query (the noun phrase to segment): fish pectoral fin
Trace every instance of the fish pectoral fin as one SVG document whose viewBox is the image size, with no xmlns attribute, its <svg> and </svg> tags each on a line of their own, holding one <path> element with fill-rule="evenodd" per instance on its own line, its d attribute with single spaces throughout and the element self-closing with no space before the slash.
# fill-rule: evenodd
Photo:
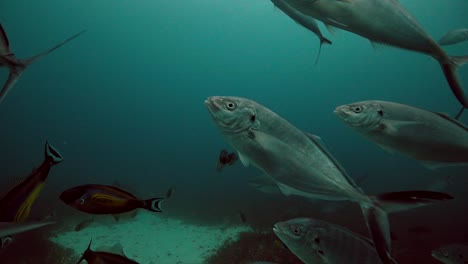
<svg viewBox="0 0 468 264">
<path fill-rule="evenodd" d="M 439 169 L 443 167 L 451 167 L 462 166 L 466 166 L 466 163 L 450 163 L 436 162 L 426 161 L 422 161 L 421 164 L 428 169 L 433 170 Z"/>
<path fill-rule="evenodd" d="M 283 184 L 278 182 L 277 184 L 280 190 L 285 196 L 289 196 L 293 194 L 293 190 L 289 187 Z"/>
<path fill-rule="evenodd" d="M 397 135 L 400 129 L 412 126 L 420 125 L 424 123 L 412 121 L 406 121 L 388 120 L 384 120 L 382 121 L 381 122 L 381 129 L 385 131 L 387 133 L 391 135 Z"/>
<path fill-rule="evenodd" d="M 380 148 L 387 152 L 391 154 L 395 154 L 396 152 L 395 150 L 391 149 L 391 148 L 384 145 L 378 144 L 377 144 Z"/>
<path fill-rule="evenodd" d="M 246 157 L 240 152 L 237 153 L 240 155 L 238 155 L 242 163 L 245 167 L 248 167 L 250 163 L 249 159 Z"/>
<path fill-rule="evenodd" d="M 348 25 L 337 21 L 333 19 L 329 18 L 326 19 L 334 24 L 336 24 L 344 27 L 348 27 Z"/>
<path fill-rule="evenodd" d="M 333 26 L 332 26 L 329 24 L 328 23 L 324 23 L 325 28 L 326 28 L 329 33 L 334 34 L 337 32 L 337 28 Z"/>
</svg>

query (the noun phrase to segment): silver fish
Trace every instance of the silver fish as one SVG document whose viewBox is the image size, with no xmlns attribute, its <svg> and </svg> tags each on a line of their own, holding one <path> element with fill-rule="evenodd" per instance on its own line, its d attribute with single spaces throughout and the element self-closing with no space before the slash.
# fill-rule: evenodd
<svg viewBox="0 0 468 264">
<path fill-rule="evenodd" d="M 432 251 L 432 256 L 436 259 L 446 264 L 464 264 L 468 263 L 468 245 L 462 244 L 451 244 L 436 249 Z"/>
<path fill-rule="evenodd" d="M 10 236 L 28 231 L 40 228 L 49 225 L 53 224 L 56 222 L 48 221 L 42 221 L 38 222 L 26 222 L 22 223 L 8 222 L 0 222 L 0 249 L 4 249 L 13 242 L 13 238 Z"/>
<path fill-rule="evenodd" d="M 343 227 L 319 220 L 308 218 L 298 218 L 287 221 L 278 223 L 274 225 L 273 231 L 292 252 L 307 264 L 316 264 L 320 263 L 333 264 L 377 264 L 382 263 L 371 240 L 353 232 Z M 396 260 L 391 259 L 392 263 L 396 263 Z"/>
<path fill-rule="evenodd" d="M 457 68 L 463 64 L 468 62 L 468 56 L 462 56 L 454 57 L 447 55 L 438 43 L 434 40 L 430 36 L 407 10 L 395 0 L 326 0 L 322 1 L 312 0 L 287 0 L 289 4 L 304 14 L 309 15 L 321 21 L 327 25 L 339 28 L 356 34 L 368 39 L 373 43 L 377 43 L 396 47 L 429 55 L 438 61 L 453 93 L 464 108 L 468 108 L 468 98 L 465 96 L 464 91 L 456 73 Z"/>
<path fill-rule="evenodd" d="M 426 167 L 433 168 L 447 165 L 468 164 L 468 128 L 461 123 L 443 114 L 433 112 L 407 105 L 392 102 L 382 101 L 363 101 L 340 106 L 335 109 L 337 116 L 359 134 L 370 140 L 389 152 L 397 152 L 422 162 Z"/>
<path fill-rule="evenodd" d="M 10 47 L 9 41 L 6 33 L 2 25 L 0 23 L 0 67 L 5 67 L 9 68 L 9 75 L 7 80 L 0 91 L 0 104 L 8 93 L 19 79 L 23 73 L 26 68 L 32 63 L 38 59 L 50 53 L 84 33 L 86 31 L 82 31 L 74 35 L 60 43 L 49 49 L 37 55 L 27 59 L 19 59 L 15 56 Z"/>
<path fill-rule="evenodd" d="M 438 43 L 443 46 L 456 44 L 468 40 L 468 30 L 467 28 L 463 28 L 461 29 L 455 29 L 450 31 L 445 34 L 439 39 Z"/>
<path fill-rule="evenodd" d="M 337 200 L 347 200 L 359 203 L 361 207 L 369 229 L 379 254 L 385 263 L 390 263 L 390 233 L 387 213 L 395 211 L 404 210 L 442 200 L 453 199 L 450 195 L 435 192 L 411 191 L 382 194 L 376 197 L 366 196 L 338 162 L 326 149 L 317 136 L 308 134 L 300 130 L 278 115 L 267 108 L 253 101 L 244 98 L 215 96 L 208 98 L 205 103 L 216 125 L 226 139 L 239 154 L 240 159 L 244 165 L 252 164 L 274 179 L 284 195 L 297 195 L 312 199 Z"/>
<path fill-rule="evenodd" d="M 271 0 L 272 3 L 297 23 L 307 29 L 314 33 L 320 40 L 320 44 L 318 53 L 315 64 L 317 64 L 320 56 L 322 45 L 325 44 L 331 45 L 332 43 L 330 40 L 324 37 L 315 19 L 300 12 L 288 4 L 286 0 Z"/>
</svg>

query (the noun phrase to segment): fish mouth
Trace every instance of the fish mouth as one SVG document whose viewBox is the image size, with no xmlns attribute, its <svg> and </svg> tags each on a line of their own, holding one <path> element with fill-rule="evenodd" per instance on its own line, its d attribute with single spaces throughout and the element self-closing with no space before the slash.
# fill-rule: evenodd
<svg viewBox="0 0 468 264">
<path fill-rule="evenodd" d="M 273 228 L 273 232 L 276 234 L 282 233 L 282 231 L 280 227 L 278 225 L 278 223 L 274 225 Z"/>
<path fill-rule="evenodd" d="M 210 112 L 213 113 L 219 110 L 220 109 L 216 106 L 215 101 L 217 97 L 211 96 L 213 97 L 208 97 L 204 102 L 205 105 Z"/>
<path fill-rule="evenodd" d="M 345 106 L 340 106 L 335 108 L 334 112 L 339 118 L 344 119 L 348 118 L 349 116 L 349 112 L 348 114 L 347 107 Z"/>
</svg>

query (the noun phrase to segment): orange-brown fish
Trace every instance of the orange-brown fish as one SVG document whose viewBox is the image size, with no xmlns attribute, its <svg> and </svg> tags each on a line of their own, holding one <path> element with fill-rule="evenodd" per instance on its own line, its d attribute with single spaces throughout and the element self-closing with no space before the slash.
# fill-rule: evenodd
<svg viewBox="0 0 468 264">
<path fill-rule="evenodd" d="M 132 194 L 128 192 L 113 186 L 93 184 L 86 184 L 88 185 L 83 185 L 72 188 L 65 191 L 60 195 L 60 199 L 66 204 L 83 212 L 91 214 L 111 214 L 115 215 L 132 211 L 138 208 L 142 208 L 154 212 L 162 212 L 160 205 L 164 198 L 154 198 L 146 200 L 139 199 Z"/>
<path fill-rule="evenodd" d="M 41 165 L 36 169 L 25 179 L 10 190 L 0 201 L 0 222 L 22 222 L 26 220 L 30 213 L 31 207 L 40 193 L 52 167 L 62 161 L 63 159 L 59 152 L 46 142 L 45 145 L 45 158 Z"/>
<path fill-rule="evenodd" d="M 217 166 L 217 170 L 220 171 L 226 165 L 232 165 L 238 160 L 238 156 L 234 153 L 229 153 L 225 150 L 222 150 L 220 153 L 218 160 Z"/>
<path fill-rule="evenodd" d="M 93 240 L 91 240 L 87 249 L 83 254 L 77 264 L 81 263 L 84 260 L 86 260 L 88 264 L 137 264 L 139 263 L 135 261 L 130 259 L 123 255 L 116 254 L 108 252 L 96 251 L 94 251 L 90 249 L 92 241 Z"/>
</svg>

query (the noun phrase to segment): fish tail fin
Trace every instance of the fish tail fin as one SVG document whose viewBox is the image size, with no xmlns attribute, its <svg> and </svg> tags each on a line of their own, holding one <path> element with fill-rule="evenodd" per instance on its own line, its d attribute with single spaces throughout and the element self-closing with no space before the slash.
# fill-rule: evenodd
<svg viewBox="0 0 468 264">
<path fill-rule="evenodd" d="M 91 249 L 92 239 L 91 239 L 88 246 L 86 250 L 81 257 L 77 263 L 78 264 L 82 262 L 85 258 L 88 252 L 92 251 Z"/>
<path fill-rule="evenodd" d="M 326 38 L 322 36 L 320 39 L 320 41 L 319 50 L 315 61 L 315 65 L 319 64 L 318 63 L 321 52 L 321 51 L 323 44 L 331 45 L 332 43 L 331 41 Z"/>
<path fill-rule="evenodd" d="M 76 38 L 82 34 L 86 32 L 86 30 L 83 30 L 78 33 L 68 38 L 52 47 L 45 51 L 39 54 L 34 56 L 27 59 L 20 60 L 21 63 L 25 65 L 28 65 L 40 58 L 41 58 L 47 55 L 66 44 Z"/>
<path fill-rule="evenodd" d="M 458 113 L 456 114 L 455 119 L 458 120 L 460 119 L 465 109 L 466 108 L 462 106 Z"/>
<path fill-rule="evenodd" d="M 395 263 L 391 256 L 391 236 L 388 218 L 388 214 L 394 212 L 406 210 L 431 204 L 441 201 L 453 199 L 453 197 L 444 193 L 429 191 L 403 191 L 401 192 L 396 192 L 386 193 L 371 197 L 371 202 L 366 204 L 361 205 L 362 211 L 368 228 L 375 245 L 377 253 L 384 264 L 388 264 Z"/>
<path fill-rule="evenodd" d="M 0 92 L 0 103 L 5 98 L 7 94 L 20 78 L 27 66 L 27 64 L 24 64 L 20 62 L 16 62 L 14 65 L 10 66 L 8 79 L 7 80 L 4 84 L 1 91 Z"/>
<path fill-rule="evenodd" d="M 440 62 L 441 67 L 452 91 L 458 100 L 463 106 L 464 108 L 468 108 L 468 99 L 465 97 L 463 89 L 456 73 L 459 67 L 468 62 L 468 56 L 449 56 L 448 59 Z"/>
<path fill-rule="evenodd" d="M 143 208 L 150 211 L 155 212 L 162 212 L 161 205 L 162 201 L 166 198 L 154 198 L 146 200 L 144 202 Z"/>
<path fill-rule="evenodd" d="M 57 149 L 56 149 L 52 146 L 46 141 L 45 146 L 45 160 L 51 162 L 53 166 L 63 161 L 63 158 Z"/>
</svg>

